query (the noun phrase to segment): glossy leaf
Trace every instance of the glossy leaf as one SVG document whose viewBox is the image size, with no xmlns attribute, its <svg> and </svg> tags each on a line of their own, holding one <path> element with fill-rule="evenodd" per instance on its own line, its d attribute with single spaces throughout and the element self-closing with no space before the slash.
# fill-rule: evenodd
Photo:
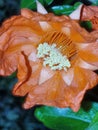
<svg viewBox="0 0 98 130">
<path fill-rule="evenodd" d="M 21 0 L 21 8 L 30 8 L 30 10 L 33 6 L 35 2 L 35 0 Z"/>
<path fill-rule="evenodd" d="M 44 106 L 36 109 L 35 114 L 35 115 L 40 121 L 44 123 L 44 125 L 51 129 L 56 130 L 82 130 L 86 129 L 97 112 L 98 110 L 98 105 L 97 103 L 93 103 L 87 102 L 85 103 L 84 103 L 82 108 L 77 112 L 76 113 L 71 110 L 72 109 L 66 108 L 61 108 L 63 109 L 59 108 L 51 107 L 46 107 Z"/>
<path fill-rule="evenodd" d="M 21 8 L 27 8 L 35 10 L 36 8 L 36 0 L 21 0 Z M 53 1 L 54 0 L 37 0 L 44 5 L 45 6 L 46 6 L 50 5 Z"/>
<path fill-rule="evenodd" d="M 98 130 L 98 111 L 97 113 L 93 119 L 89 126 L 86 130 Z"/>
<path fill-rule="evenodd" d="M 68 5 L 63 5 L 61 6 L 53 6 L 51 9 L 51 11 L 57 15 L 61 15 L 64 14 L 68 15 L 74 10 L 72 6 Z"/>
<path fill-rule="evenodd" d="M 65 14 L 63 15 L 68 15 L 74 11 L 80 4 L 83 4 L 80 2 L 75 3 L 72 7 L 72 5 L 67 5 L 53 6 L 51 9 L 51 11 L 55 13 L 56 15 L 60 15 Z"/>
</svg>

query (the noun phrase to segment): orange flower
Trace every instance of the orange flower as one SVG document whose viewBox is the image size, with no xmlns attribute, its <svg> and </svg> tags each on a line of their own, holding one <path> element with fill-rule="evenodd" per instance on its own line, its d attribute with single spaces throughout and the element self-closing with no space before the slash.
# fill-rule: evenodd
<svg viewBox="0 0 98 130">
<path fill-rule="evenodd" d="M 32 106 L 41 104 L 46 105 L 59 107 L 63 108 L 64 107 L 71 107 L 74 111 L 78 111 L 82 100 L 86 90 L 93 88 L 98 82 L 98 78 L 97 74 L 93 71 L 98 69 L 98 41 L 90 35 L 91 34 L 84 29 L 80 27 L 78 23 L 66 16 L 56 16 L 52 14 L 42 14 L 31 11 L 27 9 L 23 9 L 21 12 L 21 15 L 13 17 L 4 22 L 0 30 L 0 48 L 1 52 L 0 67 L 1 68 L 0 73 L 2 75 L 9 75 L 17 69 L 18 69 L 17 78 L 18 76 L 18 81 L 13 89 L 13 94 L 19 96 L 23 96 L 27 95 L 26 100 L 23 106 L 25 108 L 31 108 Z"/>
</svg>

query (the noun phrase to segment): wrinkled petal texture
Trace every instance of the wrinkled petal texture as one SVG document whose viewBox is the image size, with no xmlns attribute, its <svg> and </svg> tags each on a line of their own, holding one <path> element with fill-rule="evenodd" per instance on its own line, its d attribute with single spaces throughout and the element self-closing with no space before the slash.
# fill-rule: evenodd
<svg viewBox="0 0 98 130">
<path fill-rule="evenodd" d="M 86 21 L 90 20 L 92 23 L 92 27 L 94 30 L 98 30 L 98 7 L 96 6 L 83 6 L 81 15 L 81 19 L 82 21 Z"/>
<path fill-rule="evenodd" d="M 56 16 L 52 13 L 46 14 L 42 14 L 31 11 L 27 9 L 21 9 L 21 15 L 12 17 L 12 18 L 5 21 L 0 29 L 0 61 L 1 59 L 0 66 L 0 75 L 9 75 L 17 69 L 18 71 L 17 75 L 18 81 L 13 89 L 13 94 L 19 96 L 26 96 L 26 100 L 23 106 L 26 109 L 30 108 L 35 105 L 43 105 L 54 106 L 63 108 L 68 107 L 72 108 L 74 111 L 78 111 L 82 100 L 86 91 L 94 87 L 98 82 L 98 75 L 92 71 L 98 69 L 98 43 L 96 39 L 91 36 L 91 34 L 84 29 L 79 26 L 78 22 L 75 21 L 66 16 Z M 47 66 L 43 66 L 42 60 L 37 58 L 37 47 L 40 42 L 41 38 L 48 32 L 52 32 L 54 31 L 61 32 L 69 36 L 74 43 L 77 49 L 77 54 L 72 63 L 71 68 L 70 67 L 66 73 L 64 70 L 58 71 L 59 70 L 53 71 Z"/>
</svg>

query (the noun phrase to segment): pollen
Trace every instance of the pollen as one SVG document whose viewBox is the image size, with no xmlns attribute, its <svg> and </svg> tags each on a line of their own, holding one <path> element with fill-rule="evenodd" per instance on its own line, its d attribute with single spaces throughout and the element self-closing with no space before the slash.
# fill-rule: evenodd
<svg viewBox="0 0 98 130">
<path fill-rule="evenodd" d="M 38 58 L 42 58 L 43 60 L 43 66 L 47 66 L 47 65 L 53 70 L 63 70 L 67 71 L 68 67 L 69 69 L 71 65 L 69 60 L 66 55 L 63 56 L 59 50 L 59 49 L 56 48 L 56 44 L 54 43 L 50 45 L 46 42 L 43 43 L 38 45 L 40 46 L 37 47 L 37 56 Z"/>
</svg>

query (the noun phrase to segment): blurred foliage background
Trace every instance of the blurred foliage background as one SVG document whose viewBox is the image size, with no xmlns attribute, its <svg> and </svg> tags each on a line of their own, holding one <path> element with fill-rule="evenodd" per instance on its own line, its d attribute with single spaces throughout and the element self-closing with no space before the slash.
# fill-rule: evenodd
<svg viewBox="0 0 98 130">
<path fill-rule="evenodd" d="M 7 18 L 8 18 L 13 15 L 19 14 L 20 8 L 20 2 L 22 1 L 18 0 L 0 0 L 0 23 Z"/>
<path fill-rule="evenodd" d="M 29 110 L 24 110 L 22 107 L 22 103 L 24 99 L 19 97 L 14 97 L 11 93 L 11 89 L 12 91 L 13 86 L 16 82 L 17 81 L 16 74 L 11 75 L 13 76 L 5 77 L 0 77 L 0 130 L 15 130 L 13 129 L 18 130 L 49 130 L 43 126 L 42 123 L 38 122 L 38 121 L 34 116 L 34 112 L 35 108 L 33 108 Z"/>
<path fill-rule="evenodd" d="M 81 109 L 76 113 L 74 113 L 71 109 L 67 108 L 63 109 L 51 107 L 42 106 L 42 107 L 38 106 L 28 110 L 24 110 L 22 107 L 22 104 L 24 100 L 24 98 L 16 97 L 11 94 L 11 91 L 15 83 L 17 82 L 16 73 L 15 73 L 8 77 L 0 77 L 0 130 L 49 130 L 47 129 L 56 130 L 98 130 L 98 86 L 91 90 L 86 93 L 85 96 Z M 61 15 L 63 14 L 68 15 L 73 11 L 82 3 L 86 4 L 87 5 L 98 5 L 98 0 L 39 0 L 45 7 L 49 12 L 53 12 L 57 15 Z M 36 11 L 36 5 L 35 0 L 0 0 L 0 25 L 2 25 L 2 22 L 13 15 L 19 15 L 20 13 L 20 9 L 23 8 L 28 8 L 33 10 Z M 82 26 L 88 29 L 90 28 L 91 30 L 91 25 L 87 23 L 83 23 Z"/>
</svg>

